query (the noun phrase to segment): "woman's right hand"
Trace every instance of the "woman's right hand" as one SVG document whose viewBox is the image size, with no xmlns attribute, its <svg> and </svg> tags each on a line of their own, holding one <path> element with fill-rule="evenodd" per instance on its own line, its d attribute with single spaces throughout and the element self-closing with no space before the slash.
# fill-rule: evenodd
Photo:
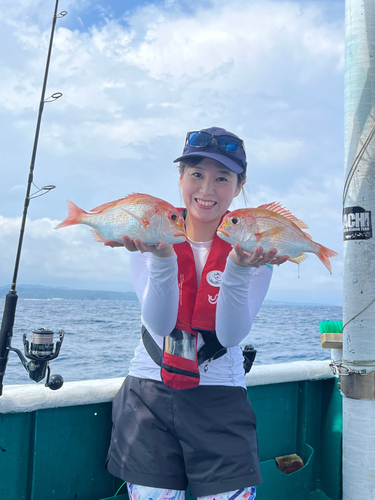
<svg viewBox="0 0 375 500">
<path fill-rule="evenodd" d="M 142 253 L 149 252 L 159 257 L 168 257 L 174 255 L 173 245 L 167 244 L 161 242 L 155 245 L 148 245 L 144 243 L 139 239 L 132 240 L 129 236 L 122 236 L 122 244 L 117 242 L 108 240 L 103 243 L 107 246 L 116 247 L 123 246 L 129 251 L 133 252 L 138 251 Z"/>
<path fill-rule="evenodd" d="M 263 248 L 259 247 L 251 254 L 243 250 L 239 244 L 235 244 L 229 255 L 232 261 L 236 264 L 242 267 L 253 267 L 257 268 L 267 264 L 280 265 L 290 259 L 288 255 L 276 257 L 277 252 L 277 248 L 272 248 L 267 252 L 263 254 Z"/>
</svg>

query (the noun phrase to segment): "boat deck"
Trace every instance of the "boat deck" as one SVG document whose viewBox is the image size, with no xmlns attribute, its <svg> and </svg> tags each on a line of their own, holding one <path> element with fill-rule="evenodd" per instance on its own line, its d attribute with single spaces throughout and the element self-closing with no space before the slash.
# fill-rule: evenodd
<svg viewBox="0 0 375 500">
<path fill-rule="evenodd" d="M 310 492 L 308 499 L 309 500 L 332 500 L 327 496 L 323 492 L 319 490 L 315 490 L 315 491 Z M 124 493 L 126 494 L 120 494 L 116 496 L 109 497 L 106 499 L 101 499 L 104 500 L 129 500 L 128 494 Z M 259 500 L 259 495 L 257 495 L 257 500 Z M 95 500 L 97 499 L 93 499 L 91 500 Z M 192 498 L 194 497 L 189 497 Z"/>
<path fill-rule="evenodd" d="M 61 390 L 55 393 L 41 386 L 34 385 L 6 387 L 0 401 L 0 468 L 2 478 L 0 482 L 0 498 L 8 500 L 101 500 L 113 497 L 122 484 L 121 480 L 110 475 L 104 466 L 111 433 L 111 400 L 124 379 L 113 379 L 102 381 L 87 381 L 66 383 Z M 250 377 L 248 393 L 257 417 L 261 467 L 263 482 L 257 489 L 257 500 L 341 500 L 341 444 L 342 430 L 341 409 L 342 399 L 337 387 L 337 381 L 325 367 L 323 362 L 309 362 L 304 364 L 305 375 L 288 373 L 289 367 L 256 367 Z M 296 453 L 304 460 L 305 467 L 289 475 L 282 473 L 276 466 L 275 457 Z M 116 499 L 126 499 L 122 489 Z M 316 368 L 322 366 L 324 370 L 316 375 Z M 74 393 L 74 401 L 69 400 L 68 393 Z"/>
</svg>

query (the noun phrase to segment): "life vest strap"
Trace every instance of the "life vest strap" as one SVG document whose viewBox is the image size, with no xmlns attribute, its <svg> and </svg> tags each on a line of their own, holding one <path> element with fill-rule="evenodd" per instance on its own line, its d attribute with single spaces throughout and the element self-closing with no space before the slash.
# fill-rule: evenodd
<svg viewBox="0 0 375 500">
<path fill-rule="evenodd" d="M 162 366 L 163 369 L 170 373 L 175 374 L 182 375 L 194 378 L 199 378 L 199 373 L 191 372 L 193 371 L 183 370 L 179 368 L 177 369 L 174 367 L 165 363 L 163 363 Z"/>
<path fill-rule="evenodd" d="M 141 329 L 142 335 L 142 340 L 144 345 L 147 352 L 151 358 L 158 366 L 162 366 L 162 354 L 163 354 L 162 350 L 157 344 L 148 331 L 145 327 L 143 324 Z"/>
</svg>

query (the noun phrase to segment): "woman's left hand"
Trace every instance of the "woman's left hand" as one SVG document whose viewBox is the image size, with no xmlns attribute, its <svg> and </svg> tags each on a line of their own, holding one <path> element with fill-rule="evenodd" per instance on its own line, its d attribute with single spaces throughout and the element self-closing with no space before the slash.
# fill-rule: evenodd
<svg viewBox="0 0 375 500">
<path fill-rule="evenodd" d="M 267 252 L 263 254 L 263 248 L 259 247 L 251 254 L 243 250 L 239 244 L 235 244 L 229 255 L 232 261 L 236 264 L 243 267 L 255 267 L 257 268 L 266 264 L 279 265 L 285 262 L 289 259 L 289 256 L 287 255 L 276 257 L 275 256 L 277 252 L 277 248 L 272 248 Z"/>
</svg>

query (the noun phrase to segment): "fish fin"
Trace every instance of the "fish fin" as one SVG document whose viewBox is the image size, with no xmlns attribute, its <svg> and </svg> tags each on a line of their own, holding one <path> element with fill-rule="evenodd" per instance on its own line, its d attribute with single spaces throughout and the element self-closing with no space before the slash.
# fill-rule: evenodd
<svg viewBox="0 0 375 500">
<path fill-rule="evenodd" d="M 163 201 L 145 194 L 139 193 L 131 193 L 125 197 L 117 200 L 105 203 L 97 207 L 93 208 L 90 212 L 101 213 L 109 210 L 114 208 L 119 205 L 121 205 L 125 202 L 130 203 L 150 203 L 151 201 L 154 203 L 157 201 Z"/>
<path fill-rule="evenodd" d="M 91 210 L 89 211 L 92 212 L 99 213 L 107 211 L 109 209 L 113 208 L 117 205 L 121 203 L 129 197 L 125 197 L 125 198 L 120 199 L 110 202 L 105 203 L 99 206 L 94 208 Z"/>
<path fill-rule="evenodd" d="M 145 229 L 149 224 L 150 226 L 150 222 L 148 220 L 144 219 L 141 218 L 129 211 L 124 208 L 122 210 L 128 214 L 129 215 L 133 217 L 140 222 L 143 226 Z"/>
<path fill-rule="evenodd" d="M 280 227 L 277 227 L 270 229 L 260 233 L 255 233 L 254 236 L 257 242 L 261 242 L 261 240 L 265 237 L 271 237 L 275 236 L 281 232 L 285 231 L 284 230 L 284 228 Z"/>
<path fill-rule="evenodd" d="M 91 232 L 95 241 L 100 242 L 104 242 L 106 241 L 99 233 L 97 229 L 92 229 Z"/>
<path fill-rule="evenodd" d="M 271 203 L 262 205 L 256 208 L 259 208 L 269 210 L 277 213 L 281 215 L 286 217 L 296 224 L 299 228 L 303 229 L 307 229 L 308 227 L 305 223 L 297 218 L 290 212 L 285 208 L 281 206 L 282 205 L 278 202 L 273 202 Z"/>
<path fill-rule="evenodd" d="M 293 258 L 290 258 L 289 261 L 294 263 L 299 264 L 306 260 L 308 256 L 304 253 L 301 253 L 301 254 Z"/>
<path fill-rule="evenodd" d="M 329 259 L 333 257 L 338 256 L 338 253 L 325 247 L 324 246 L 317 243 L 319 247 L 317 254 L 318 257 L 332 275 L 332 269 L 331 264 Z"/>
<path fill-rule="evenodd" d="M 82 222 L 82 219 L 84 215 L 89 215 L 84 210 L 80 208 L 72 202 L 69 200 L 67 200 L 68 213 L 68 217 L 63 221 L 59 224 L 57 225 L 55 229 L 72 225 L 79 224 Z"/>
<path fill-rule="evenodd" d="M 312 239 L 311 235 L 305 232 L 303 232 L 304 235 L 311 240 L 312 240 Z"/>
</svg>

